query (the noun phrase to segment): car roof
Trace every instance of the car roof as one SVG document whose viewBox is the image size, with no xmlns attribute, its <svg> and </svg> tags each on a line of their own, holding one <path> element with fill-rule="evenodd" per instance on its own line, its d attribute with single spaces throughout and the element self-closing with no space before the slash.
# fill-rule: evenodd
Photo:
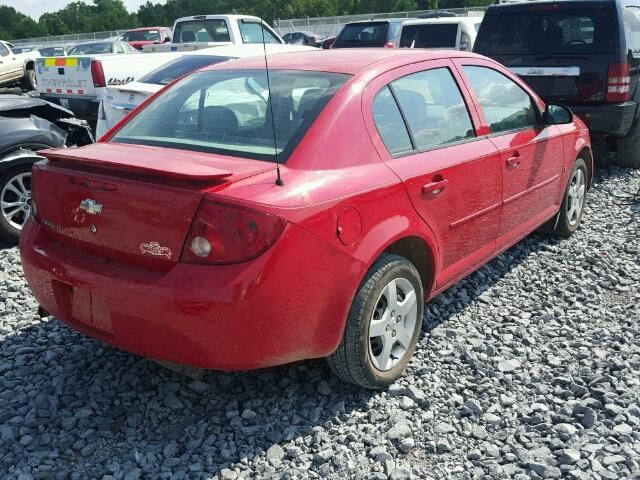
<svg viewBox="0 0 640 480">
<path fill-rule="evenodd" d="M 106 39 L 103 40 L 97 40 L 75 44 L 74 47 L 81 46 L 97 44 L 117 43 L 121 43 L 122 42 L 120 40 Z"/>
<path fill-rule="evenodd" d="M 412 25 L 435 24 L 461 24 L 459 23 L 473 24 L 480 23 L 483 19 L 480 17 L 440 17 L 436 18 L 426 19 L 406 20 L 405 25 Z"/>
<path fill-rule="evenodd" d="M 487 12 L 496 13 L 504 10 L 511 11 L 528 11 L 544 9 L 545 7 L 556 6 L 563 9 L 592 8 L 597 5 L 615 5 L 616 0 L 538 0 L 534 1 L 525 1 L 519 2 L 498 4 L 490 5 Z"/>
<path fill-rule="evenodd" d="M 127 30 L 127 33 L 130 32 L 144 31 L 153 30 L 169 29 L 169 27 L 138 27 L 140 28 L 136 28 Z"/>
<path fill-rule="evenodd" d="M 395 23 L 401 23 L 410 19 L 408 18 L 392 18 L 388 19 L 376 19 L 366 20 L 346 23 L 345 26 L 357 25 L 364 24 L 364 25 L 369 24 Z"/>
<path fill-rule="evenodd" d="M 446 59 L 457 57 L 484 58 L 476 54 L 465 52 L 447 50 L 393 49 L 376 48 L 364 49 L 350 48 L 325 50 L 313 49 L 306 51 L 276 54 L 268 56 L 268 65 L 270 69 L 318 71 L 356 75 L 374 66 L 382 66 L 388 69 L 397 68 L 408 64 L 431 60 Z M 202 70 L 217 69 L 263 69 L 265 64 L 264 59 L 259 57 L 252 57 L 207 67 Z"/>
</svg>

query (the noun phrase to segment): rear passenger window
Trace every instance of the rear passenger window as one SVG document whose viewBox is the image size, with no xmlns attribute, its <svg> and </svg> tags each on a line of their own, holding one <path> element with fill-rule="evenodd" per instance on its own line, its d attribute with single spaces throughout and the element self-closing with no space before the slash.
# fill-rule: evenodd
<svg viewBox="0 0 640 480">
<path fill-rule="evenodd" d="M 446 68 L 438 68 L 410 75 L 392 82 L 391 86 L 406 120 L 415 144 L 415 148 L 421 151 L 470 138 L 475 136 L 474 128 L 462 95 L 450 71 Z"/>
<path fill-rule="evenodd" d="M 520 86 L 504 75 L 490 68 L 477 66 L 464 66 L 463 69 L 470 83 L 483 110 L 492 132 L 495 133 L 532 127 L 538 124 L 538 116 L 532 99 Z"/>
<path fill-rule="evenodd" d="M 377 95 L 374 101 L 373 108 L 373 112 L 376 125 L 382 139 L 391 154 L 400 154 L 410 152 L 413 148 L 408 132 L 397 104 L 389 88 L 385 86 Z"/>
</svg>

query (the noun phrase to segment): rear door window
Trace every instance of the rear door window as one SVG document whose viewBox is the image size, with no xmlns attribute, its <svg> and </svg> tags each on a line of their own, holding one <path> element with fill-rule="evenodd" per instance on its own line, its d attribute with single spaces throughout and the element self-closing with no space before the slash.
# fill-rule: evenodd
<svg viewBox="0 0 640 480">
<path fill-rule="evenodd" d="M 8 56 L 10 52 L 9 51 L 4 45 L 0 43 L 0 56 L 5 57 L 3 56 Z"/>
<path fill-rule="evenodd" d="M 347 24 L 339 34 L 333 48 L 368 47 L 383 47 L 389 40 L 389 22 L 367 22 L 365 23 Z"/>
<path fill-rule="evenodd" d="M 407 25 L 403 27 L 400 42 L 400 47 L 407 48 L 455 48 L 458 31 L 458 24 L 423 24 L 421 25 Z"/>
<path fill-rule="evenodd" d="M 392 94 L 390 89 L 387 85 L 377 95 L 374 101 L 373 110 L 374 120 L 379 133 L 389 152 L 393 155 L 398 155 L 412 151 L 413 148 L 411 140 L 401 113 L 395 99 Z"/>
<path fill-rule="evenodd" d="M 421 151 L 464 140 L 476 136 L 466 104 L 458 87 L 450 71 L 446 68 L 438 68 L 417 73 L 404 77 L 392 82 L 391 87 L 397 99 L 412 136 L 415 148 Z"/>
<path fill-rule="evenodd" d="M 538 114 L 532 98 L 517 84 L 504 75 L 488 67 L 465 65 L 463 69 L 480 104 L 492 133 L 496 133 L 534 127 L 538 124 Z"/>
<path fill-rule="evenodd" d="M 279 39 L 272 34 L 271 32 L 262 25 L 256 22 L 250 22 L 239 20 L 239 27 L 243 43 L 248 44 L 263 43 L 268 43 L 272 44 L 276 43 L 280 43 Z"/>
<path fill-rule="evenodd" d="M 525 10 L 485 15 L 476 44 L 475 50 L 480 53 L 503 55 L 514 54 L 536 54 L 609 53 L 614 51 L 617 28 L 613 9 L 561 9 L 545 10 L 532 8 Z"/>
</svg>

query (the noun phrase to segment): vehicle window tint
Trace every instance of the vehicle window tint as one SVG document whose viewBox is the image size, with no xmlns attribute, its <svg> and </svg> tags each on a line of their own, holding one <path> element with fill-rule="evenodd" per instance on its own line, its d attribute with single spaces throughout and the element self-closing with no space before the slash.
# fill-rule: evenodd
<svg viewBox="0 0 640 480">
<path fill-rule="evenodd" d="M 635 6 L 629 6 L 624 9 L 624 13 L 623 15 L 626 41 L 627 48 L 632 57 L 636 58 L 640 58 L 640 8 Z"/>
<path fill-rule="evenodd" d="M 458 141 L 475 136 L 474 129 L 465 103 L 461 93 L 450 71 L 446 68 L 438 68 L 410 75 L 394 81 L 391 85 L 401 108 L 413 137 L 417 150 L 423 150 Z"/>
<path fill-rule="evenodd" d="M 295 149 L 322 110 L 349 76 L 335 73 L 274 70 L 269 71 L 269 90 L 265 70 L 208 70 L 193 74 L 170 87 L 118 131 L 113 142 L 156 146 L 214 153 L 284 163 Z"/>
<path fill-rule="evenodd" d="M 403 27 L 400 42 L 400 47 L 405 48 L 455 48 L 458 29 L 458 24 L 423 24 L 421 25 L 408 25 Z"/>
<path fill-rule="evenodd" d="M 399 154 L 411 151 L 413 148 L 410 137 L 397 104 L 389 88 L 385 86 L 377 95 L 374 101 L 373 108 L 373 113 L 376 126 L 381 137 L 387 148 L 391 154 Z"/>
<path fill-rule="evenodd" d="M 264 42 L 269 44 L 280 43 L 279 39 L 274 36 L 270 31 L 257 22 L 247 22 L 241 20 L 238 22 L 243 43 L 248 44 L 262 43 Z"/>
<path fill-rule="evenodd" d="M 389 35 L 388 35 L 390 26 L 389 22 L 376 22 L 374 23 L 365 23 L 347 24 L 342 30 L 335 41 L 334 48 L 365 47 L 382 47 L 387 43 Z"/>
<path fill-rule="evenodd" d="M 504 75 L 490 68 L 475 66 L 464 66 L 463 69 L 480 104 L 491 129 L 493 133 L 535 126 L 538 122 L 537 110 L 531 98 L 520 86 Z"/>
<path fill-rule="evenodd" d="M 0 56 L 8 56 L 9 54 L 9 50 L 2 44 L 0 44 Z"/>
<path fill-rule="evenodd" d="M 613 51 L 615 38 L 617 31 L 613 9 L 596 9 L 535 10 L 534 9 L 507 13 L 489 14 L 484 18 L 476 44 L 475 51 L 487 54 L 543 54 L 606 53 Z"/>
<path fill-rule="evenodd" d="M 226 21 L 222 19 L 205 19 L 203 20 L 197 20 L 181 22 L 176 26 L 176 41 L 179 43 L 204 42 L 230 42 L 230 37 Z"/>
</svg>

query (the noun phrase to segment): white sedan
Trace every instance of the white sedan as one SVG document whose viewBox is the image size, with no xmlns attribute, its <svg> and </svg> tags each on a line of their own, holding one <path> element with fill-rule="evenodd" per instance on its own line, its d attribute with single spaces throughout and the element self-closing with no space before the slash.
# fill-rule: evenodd
<svg viewBox="0 0 640 480">
<path fill-rule="evenodd" d="M 140 78 L 136 81 L 120 86 L 109 87 L 99 107 L 96 134 L 97 140 L 102 137 L 131 111 L 141 104 L 146 99 L 176 79 L 190 72 L 209 65 L 233 59 L 265 55 L 265 49 L 264 44 L 247 44 L 215 47 L 193 51 L 175 53 L 176 58 Z M 267 55 L 305 50 L 315 50 L 314 48 L 300 45 L 266 44 L 266 51 Z"/>
</svg>

